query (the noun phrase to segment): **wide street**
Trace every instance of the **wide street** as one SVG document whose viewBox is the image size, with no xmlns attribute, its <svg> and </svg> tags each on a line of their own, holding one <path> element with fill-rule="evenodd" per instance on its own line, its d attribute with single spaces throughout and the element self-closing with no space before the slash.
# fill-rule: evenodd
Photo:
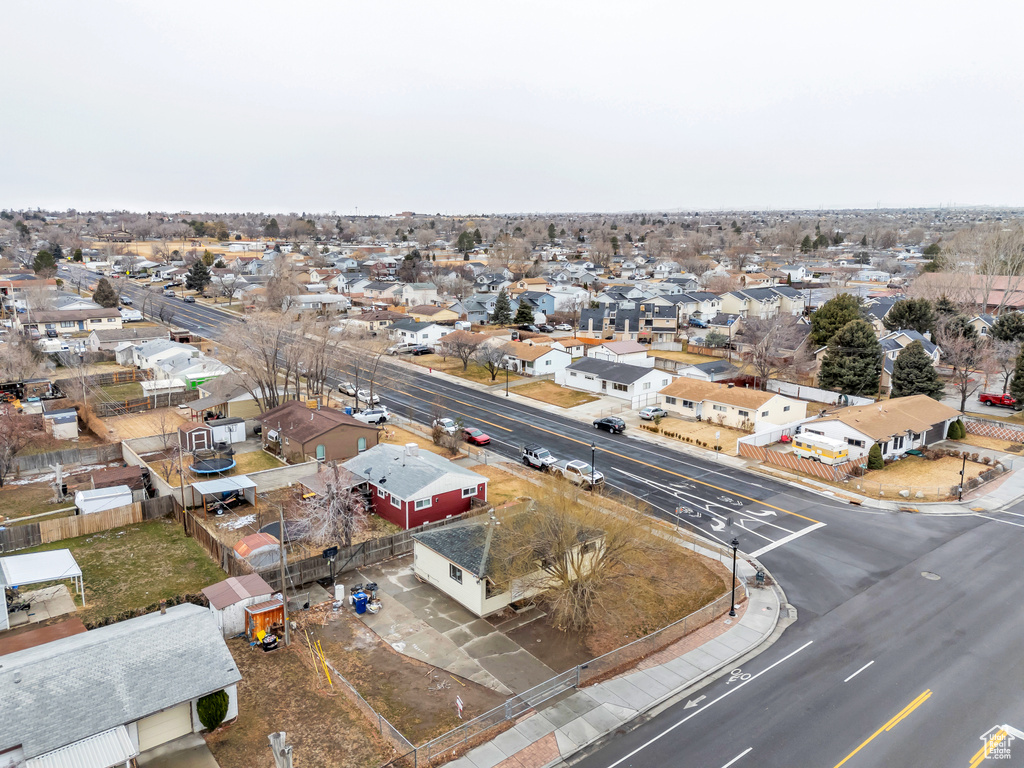
<svg viewBox="0 0 1024 768">
<path fill-rule="evenodd" d="M 679 507 L 687 522 L 725 543 L 737 536 L 742 554 L 758 558 L 781 584 L 800 618 L 776 642 L 733 675 L 725 675 L 690 698 L 697 704 L 680 703 L 589 748 L 582 762 L 588 766 L 692 766 L 701 768 L 799 766 L 979 766 L 1003 755 L 985 755 L 983 736 L 1002 724 L 1024 732 L 1024 662 L 1017 651 L 1024 633 L 1024 619 L 1015 604 L 1024 533 L 1024 504 L 988 520 L 969 515 L 938 516 L 880 511 L 852 506 L 784 483 L 645 441 L 641 434 L 612 435 L 594 430 L 589 424 L 508 400 L 499 392 L 485 392 L 383 360 L 374 386 L 390 410 L 428 424 L 438 409 L 490 434 L 494 452 L 516 459 L 522 443 L 539 442 L 559 457 L 589 460 L 594 445 L 597 465 L 612 487 L 646 501 L 659 516 L 671 519 Z M 229 344 L 229 330 L 238 320 L 215 309 L 173 299 L 173 322 Z M 1021 733 L 1000 766 L 1024 765 L 1024 737 Z M 127 280 L 124 291 L 141 308 L 144 286 Z M 164 300 L 154 288 L 146 311 L 156 316 Z"/>
</svg>

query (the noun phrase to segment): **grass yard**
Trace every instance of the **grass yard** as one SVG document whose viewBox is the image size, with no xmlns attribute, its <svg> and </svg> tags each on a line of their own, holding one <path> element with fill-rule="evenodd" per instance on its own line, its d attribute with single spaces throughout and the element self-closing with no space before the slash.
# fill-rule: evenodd
<svg viewBox="0 0 1024 768">
<path fill-rule="evenodd" d="M 501 464 L 475 465 L 471 470 L 488 478 L 488 500 L 491 504 L 498 505 L 523 497 L 533 498 L 542 490 L 539 486 L 525 479 L 504 470 Z"/>
<path fill-rule="evenodd" d="M 857 480 L 887 486 L 918 487 L 924 490 L 936 487 L 948 487 L 958 484 L 960 471 L 963 463 L 960 458 L 946 457 L 933 461 L 919 457 L 911 456 L 891 464 L 883 469 L 869 472 Z M 969 460 L 965 467 L 967 479 L 975 477 L 990 467 Z"/>
<path fill-rule="evenodd" d="M 260 450 L 234 454 L 236 466 L 229 471 L 215 475 L 197 475 L 189 471 L 190 457 L 186 456 L 182 459 L 187 484 L 200 480 L 207 480 L 256 472 L 285 466 L 285 464 L 265 451 Z M 162 479 L 166 479 L 169 484 L 175 487 L 180 486 L 180 477 L 177 471 L 177 459 L 161 459 L 148 464 Z M 168 476 L 166 469 L 168 462 L 172 464 L 171 471 Z"/>
<path fill-rule="evenodd" d="M 341 765 L 356 768 L 373 768 L 389 760 L 392 752 L 350 700 L 340 693 L 320 690 L 303 641 L 270 653 L 250 649 L 246 640 L 228 640 L 228 646 L 243 677 L 238 686 L 239 718 L 206 737 L 208 745 L 221 768 L 271 768 L 275 765 L 266 735 L 283 729 L 293 750 L 294 764 L 306 768 L 336 768 Z"/>
<path fill-rule="evenodd" d="M 102 392 L 110 399 L 116 401 L 121 401 L 139 398 L 143 397 L 143 389 L 140 382 L 127 382 L 129 383 L 105 386 L 101 388 Z"/>
<path fill-rule="evenodd" d="M 385 432 L 380 442 L 403 446 L 410 443 L 414 443 L 418 445 L 420 449 L 448 457 L 450 454 L 439 446 L 435 445 L 430 438 L 425 437 L 418 433 L 397 426 L 387 425 L 385 428 Z"/>
<path fill-rule="evenodd" d="M 514 392 L 540 401 L 565 408 L 570 408 L 599 400 L 597 396 L 561 387 L 551 381 L 543 380 L 520 385 L 515 388 Z"/>
<path fill-rule="evenodd" d="M 412 356 L 406 355 L 402 357 L 418 365 L 446 373 L 474 382 L 488 385 L 504 383 L 505 379 L 505 372 L 500 370 L 497 378 L 492 381 L 490 373 L 483 367 L 471 361 L 467 370 L 464 371 L 461 360 L 451 357 L 446 360 L 435 354 Z M 520 381 L 522 377 L 509 373 L 508 382 Z"/>
<path fill-rule="evenodd" d="M 128 611 L 146 608 L 163 598 L 198 593 L 201 588 L 224 579 L 226 575 L 209 557 L 199 544 L 185 535 L 181 527 L 172 519 L 160 519 L 72 539 L 67 539 L 19 551 L 17 554 L 69 548 L 83 572 L 86 594 L 86 607 L 76 614 L 87 624 Z"/>
<path fill-rule="evenodd" d="M 984 436 L 968 433 L 965 438 L 951 442 L 955 444 L 961 444 L 965 447 L 959 448 L 959 450 L 965 450 L 969 447 L 973 447 L 1010 453 L 1020 453 L 1024 448 L 1023 444 Z"/>
<path fill-rule="evenodd" d="M 667 359 L 688 364 L 700 364 L 722 359 L 722 356 L 715 356 L 701 355 L 683 351 L 650 350 L 647 355 L 651 357 Z"/>
<path fill-rule="evenodd" d="M 663 418 L 660 424 L 661 433 L 669 432 L 691 438 L 689 443 L 706 442 L 709 448 L 705 449 L 713 452 L 713 446 L 717 444 L 722 446 L 722 452 L 729 455 L 737 455 L 736 443 L 738 439 L 746 435 L 743 431 L 707 422 L 694 422 L 671 418 Z M 654 422 L 643 422 L 652 427 Z M 716 440 L 715 433 L 720 433 L 720 438 Z"/>
<path fill-rule="evenodd" d="M 0 490 L 0 520 L 25 517 L 52 510 L 74 506 L 74 499 L 68 499 L 63 502 L 57 503 L 50 502 L 54 495 L 54 489 L 49 483 L 41 482 L 22 485 L 8 485 Z"/>
</svg>

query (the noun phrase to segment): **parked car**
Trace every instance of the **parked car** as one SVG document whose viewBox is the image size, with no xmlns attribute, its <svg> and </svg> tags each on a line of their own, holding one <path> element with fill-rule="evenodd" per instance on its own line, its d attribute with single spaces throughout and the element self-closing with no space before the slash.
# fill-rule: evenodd
<svg viewBox="0 0 1024 768">
<path fill-rule="evenodd" d="M 491 442 L 491 438 L 480 430 L 476 428 L 470 427 L 463 430 L 463 435 L 466 442 L 480 446 L 489 444 Z"/>
<path fill-rule="evenodd" d="M 572 325 L 565 323 L 559 323 L 554 326 L 554 329 L 558 331 L 572 331 L 573 329 Z"/>
<path fill-rule="evenodd" d="M 375 405 L 379 403 L 380 399 L 378 395 L 374 393 L 373 394 L 368 390 L 361 390 L 363 389 L 357 391 L 356 395 L 358 400 L 369 404 Z"/>
<path fill-rule="evenodd" d="M 538 327 L 541 332 L 546 333 L 552 333 L 555 329 L 553 325 L 547 324 L 542 324 L 538 326 Z"/>
<path fill-rule="evenodd" d="M 559 474 L 575 484 L 593 487 L 601 484 L 605 481 L 603 474 L 596 471 L 589 463 L 579 460 L 557 460 L 548 468 L 552 474 Z"/>
<path fill-rule="evenodd" d="M 663 408 L 655 406 L 650 406 L 641 410 L 638 415 L 641 420 L 652 420 L 661 417 L 665 417 L 669 414 Z"/>
<path fill-rule="evenodd" d="M 390 416 L 388 409 L 384 406 L 377 406 L 372 408 L 366 409 L 361 412 L 353 414 L 353 418 L 368 424 L 380 424 L 386 422 Z"/>
<path fill-rule="evenodd" d="M 1009 394 L 1005 394 L 982 393 L 979 397 L 980 402 L 989 406 L 1001 406 L 1019 409 L 1016 398 Z"/>
<path fill-rule="evenodd" d="M 432 426 L 440 428 L 445 434 L 455 434 L 458 428 L 456 422 L 450 418 L 438 418 L 433 421 Z"/>
<path fill-rule="evenodd" d="M 429 346 L 425 345 L 415 345 L 412 349 L 408 350 L 409 354 L 418 356 L 427 354 L 431 354 L 433 351 Z"/>
<path fill-rule="evenodd" d="M 171 297 L 171 298 L 175 297 L 175 293 L 173 289 L 171 288 L 165 288 L 162 295 L 166 297 Z"/>
<path fill-rule="evenodd" d="M 521 456 L 524 464 L 545 471 L 558 460 L 545 448 L 536 444 L 529 444 L 522 447 Z"/>
<path fill-rule="evenodd" d="M 343 393 L 350 396 L 355 396 L 357 392 L 356 386 L 351 382 L 346 381 L 339 384 L 338 387 L 339 392 Z"/>
<path fill-rule="evenodd" d="M 58 338 L 58 332 L 54 329 L 46 329 L 46 334 L 47 338 Z"/>
<path fill-rule="evenodd" d="M 183 298 L 183 302 L 186 303 L 196 303 L 196 298 L 193 296 L 186 296 L 184 297 Z"/>
<path fill-rule="evenodd" d="M 593 426 L 597 429 L 603 429 L 614 434 L 624 432 L 626 427 L 625 423 L 621 418 L 615 417 L 604 417 L 593 422 Z"/>
<path fill-rule="evenodd" d="M 416 344 L 405 342 L 390 346 L 385 352 L 389 355 L 395 355 L 408 353 L 417 346 Z"/>
<path fill-rule="evenodd" d="M 127 306 L 132 306 L 134 302 L 129 296 L 121 296 L 120 299 L 121 304 Z"/>
<path fill-rule="evenodd" d="M 530 332 L 535 333 L 541 333 L 540 329 L 535 325 L 528 324 L 518 325 L 518 330 Z"/>
</svg>

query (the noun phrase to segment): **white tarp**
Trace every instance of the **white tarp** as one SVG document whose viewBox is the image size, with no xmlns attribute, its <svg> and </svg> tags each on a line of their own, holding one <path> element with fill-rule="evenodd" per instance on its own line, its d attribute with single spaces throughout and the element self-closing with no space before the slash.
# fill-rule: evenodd
<svg viewBox="0 0 1024 768">
<path fill-rule="evenodd" d="M 81 514 L 92 514 L 133 504 L 132 489 L 125 485 L 120 485 L 107 488 L 79 491 L 75 495 L 75 505 Z"/>
<path fill-rule="evenodd" d="M 196 492 L 204 495 L 222 493 L 240 490 L 244 490 L 256 487 L 256 483 L 244 474 L 236 476 L 192 483 L 192 487 Z"/>
<path fill-rule="evenodd" d="M 12 587 L 71 578 L 78 578 L 82 576 L 82 572 L 69 549 L 62 549 L 35 553 L 8 556 L 0 558 L 0 586 Z"/>
<path fill-rule="evenodd" d="M 25 761 L 26 768 L 105 768 L 116 765 L 123 765 L 139 754 L 131 740 L 126 727 L 122 725 Z"/>
</svg>

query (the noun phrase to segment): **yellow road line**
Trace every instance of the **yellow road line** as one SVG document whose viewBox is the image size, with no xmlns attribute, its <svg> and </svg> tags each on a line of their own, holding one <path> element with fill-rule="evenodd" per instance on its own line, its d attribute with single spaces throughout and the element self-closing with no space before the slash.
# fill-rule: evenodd
<svg viewBox="0 0 1024 768">
<path fill-rule="evenodd" d="M 888 732 L 926 701 L 932 695 L 932 691 L 928 689 L 921 694 L 869 737 L 834 767 L 839 768 L 853 757 L 879 735 L 884 732 Z"/>
<path fill-rule="evenodd" d="M 968 768 L 975 768 L 988 757 L 991 752 L 1001 744 L 1007 738 L 1008 734 L 1004 729 L 1000 728 L 997 732 L 990 737 L 984 744 L 982 748 L 972 757 Z"/>
</svg>

